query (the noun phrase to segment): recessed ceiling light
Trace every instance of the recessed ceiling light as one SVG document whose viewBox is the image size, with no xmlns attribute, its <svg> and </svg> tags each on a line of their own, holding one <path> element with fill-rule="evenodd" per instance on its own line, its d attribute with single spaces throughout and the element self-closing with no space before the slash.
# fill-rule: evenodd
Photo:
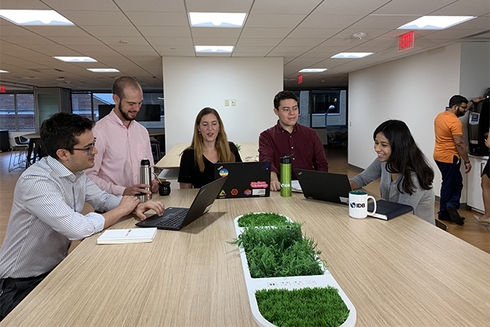
<svg viewBox="0 0 490 327">
<path fill-rule="evenodd" d="M 326 68 L 312 68 L 308 69 L 302 69 L 298 72 L 303 73 L 316 73 L 323 72 L 327 70 Z"/>
<path fill-rule="evenodd" d="M 2 70 L 0 70 L 0 73 L 8 73 L 8 71 Z"/>
<path fill-rule="evenodd" d="M 362 40 L 366 35 L 366 33 L 364 32 L 356 32 L 352 34 L 352 37 L 357 38 L 355 39 Z"/>
<path fill-rule="evenodd" d="M 233 51 L 234 47 L 235 46 L 195 46 L 195 50 L 196 52 L 205 53 L 230 53 Z"/>
<path fill-rule="evenodd" d="M 438 30 L 445 29 L 472 19 L 476 18 L 476 16 L 424 16 L 420 18 L 399 27 L 398 29 L 423 30 Z"/>
<path fill-rule="evenodd" d="M 373 52 L 342 52 L 344 53 L 340 53 L 333 56 L 330 58 L 336 58 L 351 59 L 362 58 L 373 54 Z"/>
<path fill-rule="evenodd" d="M 0 17 L 18 25 L 40 26 L 44 26 L 48 25 L 53 26 L 73 26 L 74 24 L 70 21 L 53 10 L 15 10 L 5 9 L 0 11 Z"/>
<path fill-rule="evenodd" d="M 119 70 L 112 68 L 88 68 L 86 69 L 93 72 L 102 73 L 106 73 L 119 72 Z"/>
<path fill-rule="evenodd" d="M 214 27 L 237 28 L 242 27 L 247 13 L 219 13 L 197 12 L 189 12 L 190 24 L 191 27 Z"/>
<path fill-rule="evenodd" d="M 66 62 L 97 62 L 96 60 L 90 57 L 86 57 L 68 56 L 56 56 L 53 58 Z"/>
</svg>

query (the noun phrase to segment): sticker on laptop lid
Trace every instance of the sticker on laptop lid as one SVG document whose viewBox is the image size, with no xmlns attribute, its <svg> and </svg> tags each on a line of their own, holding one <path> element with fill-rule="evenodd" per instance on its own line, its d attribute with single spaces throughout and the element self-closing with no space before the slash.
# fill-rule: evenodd
<svg viewBox="0 0 490 327">
<path fill-rule="evenodd" d="M 251 188 L 256 189 L 266 189 L 268 187 L 268 183 L 264 181 L 254 181 L 250 183 Z"/>
</svg>

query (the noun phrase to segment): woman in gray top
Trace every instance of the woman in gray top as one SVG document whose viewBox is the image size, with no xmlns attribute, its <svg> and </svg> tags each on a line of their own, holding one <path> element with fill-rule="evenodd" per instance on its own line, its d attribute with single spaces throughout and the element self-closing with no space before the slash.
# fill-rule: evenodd
<svg viewBox="0 0 490 327">
<path fill-rule="evenodd" d="M 434 206 L 435 196 L 432 187 L 434 176 L 433 170 L 429 165 L 426 158 L 416 144 L 406 124 L 398 120 L 388 120 L 377 127 L 373 134 L 374 144 L 374 149 L 378 157 L 373 163 L 360 174 L 352 178 L 350 182 L 352 189 L 361 188 L 380 177 L 380 189 L 381 197 L 389 201 L 410 205 L 414 208 L 415 215 L 435 225 L 434 212 Z"/>
</svg>

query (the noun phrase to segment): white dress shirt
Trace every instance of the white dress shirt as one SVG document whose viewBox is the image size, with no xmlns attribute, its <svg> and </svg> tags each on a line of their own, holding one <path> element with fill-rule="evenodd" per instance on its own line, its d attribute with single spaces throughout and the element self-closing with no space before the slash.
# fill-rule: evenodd
<svg viewBox="0 0 490 327">
<path fill-rule="evenodd" d="M 59 161 L 48 156 L 28 168 L 19 178 L 15 187 L 13 204 L 4 241 L 0 251 L 0 278 L 19 278 L 34 277 L 50 271 L 66 257 L 72 240 L 80 240 L 102 230 L 105 222 L 103 215 L 93 212 L 86 215 L 81 214 L 86 201 L 97 211 L 107 211 L 119 206 L 121 198 L 107 193 L 101 190 L 82 172 L 74 174 L 70 171 Z"/>
</svg>

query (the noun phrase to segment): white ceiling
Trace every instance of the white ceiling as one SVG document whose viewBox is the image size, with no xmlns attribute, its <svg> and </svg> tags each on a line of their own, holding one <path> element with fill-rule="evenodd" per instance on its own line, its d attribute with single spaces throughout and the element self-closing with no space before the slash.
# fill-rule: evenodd
<svg viewBox="0 0 490 327">
<path fill-rule="evenodd" d="M 297 87 L 298 71 L 303 68 L 329 68 L 325 73 L 303 74 L 303 87 L 327 87 L 346 86 L 349 72 L 458 42 L 490 42 L 490 0 L 484 0 L 99 0 L 0 0 L 0 9 L 53 9 L 77 25 L 72 27 L 21 27 L 0 18 L 0 69 L 10 73 L 0 75 L 0 83 L 9 89 L 13 86 L 64 87 L 74 89 L 110 89 L 114 78 L 124 74 L 136 77 L 145 89 L 162 89 L 162 57 L 181 57 L 212 56 L 194 53 L 194 45 L 235 45 L 233 54 L 211 55 L 223 57 L 284 57 L 284 88 Z M 415 31 L 415 48 L 398 53 L 398 36 L 406 32 L 395 28 L 424 15 L 476 15 L 478 18 L 442 31 Z M 187 12 L 195 11 L 218 12 L 248 12 L 244 27 L 239 29 L 189 28 Z M 347 51 L 367 51 L 376 53 L 363 59 L 330 59 L 332 55 Z M 66 63 L 56 60 L 52 56 L 90 56 L 99 63 Z M 117 68 L 121 73 L 92 73 L 85 68 Z M 363 32 L 367 35 L 360 40 L 351 36 L 356 32 Z"/>
</svg>

